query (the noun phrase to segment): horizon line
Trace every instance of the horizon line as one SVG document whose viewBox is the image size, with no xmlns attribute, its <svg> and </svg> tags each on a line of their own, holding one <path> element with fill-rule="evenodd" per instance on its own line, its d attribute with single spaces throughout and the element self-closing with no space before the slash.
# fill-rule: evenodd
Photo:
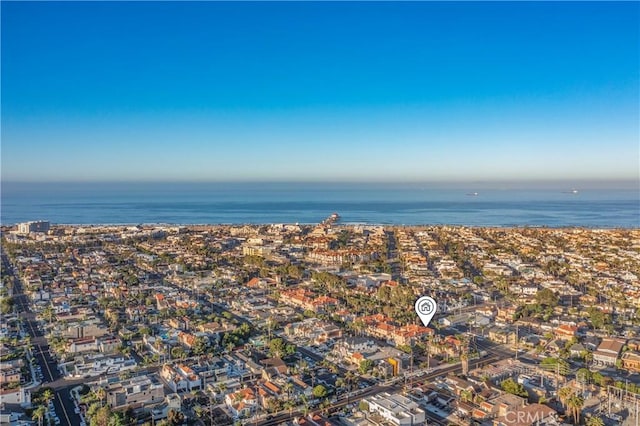
<svg viewBox="0 0 640 426">
<path fill-rule="evenodd" d="M 0 179 L 0 184 L 9 183 L 14 184 L 18 183 L 22 184 L 31 183 L 37 184 L 56 183 L 85 183 L 89 184 L 96 183 L 533 183 L 576 182 L 603 183 L 619 182 L 632 183 L 640 183 L 640 177 L 632 178 L 600 178 L 578 177 L 574 178 L 563 177 L 559 178 L 481 178 L 472 178 L 468 179 L 456 178 L 444 178 L 406 179 L 400 178 L 378 179 L 345 178 L 329 179 L 322 178 L 298 179 L 293 178 L 271 179 L 250 178 L 246 179 L 133 179 L 85 179 L 81 180 L 69 179 L 26 180 L 20 179 Z"/>
</svg>

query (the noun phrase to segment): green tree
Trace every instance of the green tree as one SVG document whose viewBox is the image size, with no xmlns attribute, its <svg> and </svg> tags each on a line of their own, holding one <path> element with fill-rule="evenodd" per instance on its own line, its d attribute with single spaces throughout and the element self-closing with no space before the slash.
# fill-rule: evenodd
<svg viewBox="0 0 640 426">
<path fill-rule="evenodd" d="M 182 425 L 185 421 L 185 417 L 183 413 L 179 411 L 172 409 L 170 409 L 168 413 L 167 418 L 168 423 L 172 426 L 177 426 Z"/>
<path fill-rule="evenodd" d="M 372 360 L 365 359 L 360 362 L 359 367 L 358 369 L 361 374 L 365 374 L 369 373 L 372 369 L 374 364 Z"/>
<path fill-rule="evenodd" d="M 3 314 L 8 314 L 12 312 L 15 304 L 14 299 L 11 297 L 3 297 L 0 301 L 0 312 Z"/>
<path fill-rule="evenodd" d="M 527 391 L 525 390 L 523 385 L 516 382 L 513 379 L 509 378 L 501 382 L 501 388 L 506 392 L 515 395 L 524 397 L 528 397 Z"/>
<path fill-rule="evenodd" d="M 42 316 L 48 320 L 50 324 L 52 322 L 55 316 L 53 307 L 51 305 L 47 305 L 43 310 L 42 312 Z"/>
<path fill-rule="evenodd" d="M 38 421 L 38 426 L 42 426 L 42 422 L 46 414 L 47 410 L 44 406 L 39 406 L 33 411 L 32 415 L 32 419 Z"/>
<path fill-rule="evenodd" d="M 465 389 L 460 392 L 460 399 L 464 402 L 468 402 L 473 400 L 473 394 L 470 390 L 466 389 Z"/>
<path fill-rule="evenodd" d="M 294 387 L 294 385 L 290 382 L 286 382 L 288 383 L 284 384 L 283 389 L 286 392 L 287 396 L 287 400 L 290 400 L 291 398 L 291 392 L 293 391 Z"/>
<path fill-rule="evenodd" d="M 100 387 L 99 387 L 94 391 L 96 398 L 100 401 L 101 407 L 103 404 L 103 402 L 106 398 L 106 392 L 104 388 Z"/>
<path fill-rule="evenodd" d="M 577 426 L 580 422 L 580 417 L 582 408 L 584 404 L 584 399 L 580 396 L 574 393 L 567 401 L 567 408 L 571 411 L 574 422 Z"/>
<path fill-rule="evenodd" d="M 327 389 L 322 385 L 317 385 L 313 388 L 312 392 L 315 398 L 324 398 L 327 394 Z"/>
<path fill-rule="evenodd" d="M 195 355 L 201 355 L 205 353 L 207 349 L 208 346 L 207 341 L 204 337 L 198 336 L 195 340 L 194 344 L 191 349 L 192 353 Z"/>
<path fill-rule="evenodd" d="M 597 308 L 595 307 L 590 307 L 587 311 L 588 315 L 592 325 L 596 329 L 601 329 L 608 325 L 612 324 L 611 314 L 606 314 Z"/>
<path fill-rule="evenodd" d="M 551 289 L 544 288 L 536 293 L 536 301 L 541 305 L 554 307 L 558 305 L 558 297 Z"/>
<path fill-rule="evenodd" d="M 285 409 L 289 411 L 289 415 L 290 417 L 292 416 L 293 408 L 295 408 L 295 402 L 291 400 L 286 400 L 283 405 Z"/>
<path fill-rule="evenodd" d="M 111 417 L 111 410 L 108 406 L 104 406 L 97 409 L 90 418 L 90 426 L 112 426 L 109 424 Z"/>
<path fill-rule="evenodd" d="M 279 338 L 274 338 L 276 339 L 272 339 L 269 343 L 269 352 L 270 356 L 279 358 L 283 356 L 285 354 L 286 348 L 283 339 Z"/>
<path fill-rule="evenodd" d="M 186 354 L 185 350 L 181 347 L 180 346 L 176 346 L 171 349 L 170 353 L 172 358 L 175 359 L 182 359 L 186 358 Z"/>
<path fill-rule="evenodd" d="M 558 399 L 562 405 L 566 408 L 567 406 L 567 402 L 574 392 L 572 388 L 568 387 L 563 387 L 558 390 Z"/>
<path fill-rule="evenodd" d="M 43 402 L 47 405 L 52 401 L 55 399 L 55 395 L 54 391 L 50 388 L 45 388 L 42 392 L 40 397 Z"/>
<path fill-rule="evenodd" d="M 296 353 L 297 349 L 296 345 L 292 344 L 286 344 L 284 350 L 284 352 L 286 356 L 290 356 Z"/>
<path fill-rule="evenodd" d="M 603 381 L 604 377 L 601 373 L 596 371 L 592 373 L 592 380 L 596 385 L 601 386 L 603 385 Z"/>
<path fill-rule="evenodd" d="M 592 375 L 591 371 L 586 368 L 580 368 L 576 373 L 576 378 L 582 383 L 589 384 L 592 380 Z"/>
<path fill-rule="evenodd" d="M 587 419 L 586 424 L 588 426 L 604 426 L 605 424 L 602 418 L 598 416 L 592 416 Z"/>
<path fill-rule="evenodd" d="M 127 422 L 125 421 L 124 416 L 122 413 L 118 412 L 111 412 L 108 422 L 108 426 L 127 426 Z"/>
</svg>

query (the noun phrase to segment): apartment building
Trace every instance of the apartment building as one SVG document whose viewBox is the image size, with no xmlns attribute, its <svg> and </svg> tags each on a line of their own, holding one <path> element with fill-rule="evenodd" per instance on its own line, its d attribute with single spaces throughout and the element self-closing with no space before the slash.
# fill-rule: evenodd
<svg viewBox="0 0 640 426">
<path fill-rule="evenodd" d="M 153 375 L 142 376 L 136 377 L 107 385 L 105 389 L 107 397 L 107 403 L 114 409 L 122 408 L 131 406 L 138 407 L 151 403 L 158 403 L 164 400 L 165 394 L 164 387 L 157 376 Z"/>
</svg>

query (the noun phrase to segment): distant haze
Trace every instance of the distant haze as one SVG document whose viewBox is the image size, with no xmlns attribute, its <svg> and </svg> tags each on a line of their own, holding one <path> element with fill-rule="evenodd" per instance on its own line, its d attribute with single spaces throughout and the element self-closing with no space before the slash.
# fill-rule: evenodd
<svg viewBox="0 0 640 426">
<path fill-rule="evenodd" d="M 639 2 L 568 2 L 402 2 L 2 2 L 2 173 L 2 181 L 299 181 L 446 182 L 518 184 L 529 182 L 570 189 L 588 181 L 599 187 L 637 187 L 640 175 Z"/>
</svg>

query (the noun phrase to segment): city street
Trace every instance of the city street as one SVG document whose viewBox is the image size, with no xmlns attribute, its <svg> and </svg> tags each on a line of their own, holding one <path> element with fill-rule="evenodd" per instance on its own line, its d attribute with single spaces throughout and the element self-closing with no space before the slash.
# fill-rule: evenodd
<svg viewBox="0 0 640 426">
<path fill-rule="evenodd" d="M 14 275 L 14 298 L 21 317 L 24 321 L 23 325 L 25 329 L 29 334 L 33 348 L 33 355 L 42 369 L 43 377 L 42 387 L 51 387 L 55 392 L 54 407 L 57 414 L 63 424 L 74 426 L 79 426 L 81 419 L 74 411 L 75 408 L 70 396 L 70 388 L 82 382 L 82 380 L 66 381 L 59 373 L 56 360 L 51 356 L 47 342 L 37 323 L 36 316 L 31 310 L 29 301 L 27 297 L 23 292 L 22 284 L 19 278 Z M 9 272 L 14 273 L 5 255 L 2 253 L 2 261 Z"/>
</svg>

